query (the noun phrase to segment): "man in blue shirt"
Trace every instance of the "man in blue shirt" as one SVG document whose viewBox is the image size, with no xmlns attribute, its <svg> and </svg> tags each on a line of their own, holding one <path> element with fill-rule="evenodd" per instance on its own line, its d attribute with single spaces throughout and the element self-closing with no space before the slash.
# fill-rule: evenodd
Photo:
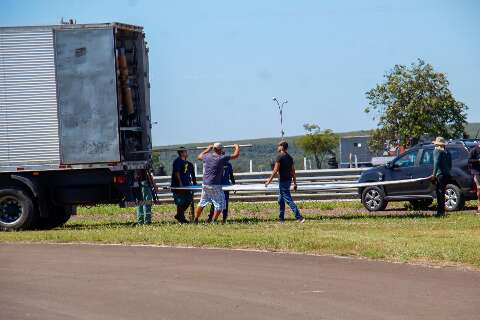
<svg viewBox="0 0 480 320">
<path fill-rule="evenodd" d="M 223 169 L 226 162 L 237 159 L 240 154 L 240 148 L 238 144 L 234 144 L 234 153 L 231 155 L 222 155 L 223 147 L 220 143 L 216 143 L 208 147 L 201 153 L 197 157 L 197 159 L 204 162 L 204 170 L 202 192 L 200 201 L 196 211 L 194 223 L 198 224 L 198 221 L 203 209 L 208 203 L 212 203 L 214 206 L 214 220 L 216 221 L 225 208 L 225 196 L 222 189 L 222 181 Z"/>
<path fill-rule="evenodd" d="M 171 187 L 177 187 L 188 186 L 192 185 L 192 182 L 196 184 L 196 179 L 192 164 L 187 161 L 188 153 L 186 149 L 181 147 L 177 150 L 178 156 L 174 161 L 173 164 L 171 182 Z M 175 216 L 176 220 L 181 223 L 188 223 L 188 221 L 185 217 L 185 212 L 192 203 L 193 201 L 193 192 L 186 190 L 174 190 L 173 193 L 174 201 L 177 207 L 177 213 Z"/>
<path fill-rule="evenodd" d="M 235 184 L 235 180 L 233 172 L 233 167 L 232 165 L 229 161 L 225 162 L 223 169 L 222 184 L 223 185 L 233 185 Z M 229 195 L 229 191 L 224 191 L 225 201 L 225 207 L 222 212 L 223 216 L 222 223 L 226 223 L 226 222 L 228 215 Z M 210 208 L 210 213 L 208 218 L 208 222 L 211 222 L 213 218 L 214 214 L 214 207 L 212 204 Z M 222 155 L 226 154 L 222 151 Z"/>
</svg>

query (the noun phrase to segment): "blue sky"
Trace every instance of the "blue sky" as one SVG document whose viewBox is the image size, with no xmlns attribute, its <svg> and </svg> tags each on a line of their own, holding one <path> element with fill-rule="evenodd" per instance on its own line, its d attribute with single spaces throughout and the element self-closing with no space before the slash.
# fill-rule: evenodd
<svg viewBox="0 0 480 320">
<path fill-rule="evenodd" d="M 1 0 L 0 25 L 23 25 L 56 24 L 63 17 L 76 19 L 80 23 L 119 21 L 144 26 L 150 48 L 151 74 L 151 101 L 154 120 L 158 122 L 153 131 L 155 145 L 279 136 L 280 131 L 278 115 L 271 98 L 276 96 L 290 100 L 284 109 L 286 135 L 302 134 L 304 123 L 317 123 L 323 128 L 344 131 L 372 128 L 376 124 L 362 111 L 366 104 L 365 92 L 381 81 L 383 74 L 395 64 L 409 64 L 421 58 L 434 65 L 437 70 L 446 72 L 455 97 L 470 106 L 468 121 L 480 121 L 480 1 L 366 1 L 275 1 L 271 0 L 213 1 L 150 1 L 144 0 L 84 1 L 26 1 Z"/>
</svg>

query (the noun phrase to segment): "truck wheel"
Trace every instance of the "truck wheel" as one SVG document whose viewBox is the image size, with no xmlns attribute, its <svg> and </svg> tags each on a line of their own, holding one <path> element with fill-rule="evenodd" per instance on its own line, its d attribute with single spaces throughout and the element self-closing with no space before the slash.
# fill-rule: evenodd
<svg viewBox="0 0 480 320">
<path fill-rule="evenodd" d="M 0 230 L 24 230 L 33 228 L 37 218 L 37 213 L 31 197 L 25 190 L 17 187 L 8 187 L 0 190 Z"/>
<path fill-rule="evenodd" d="M 411 200 L 409 201 L 411 206 L 414 210 L 423 210 L 427 209 L 432 205 L 433 201 L 433 199 L 419 199 L 415 200 Z"/>
<path fill-rule="evenodd" d="M 465 204 L 465 199 L 463 194 L 459 187 L 453 184 L 449 184 L 446 186 L 445 197 L 445 205 L 446 211 L 456 211 L 461 210 L 464 208 Z"/>
<path fill-rule="evenodd" d="M 362 195 L 362 203 L 367 210 L 370 211 L 383 211 L 386 207 L 388 203 L 385 199 L 385 194 L 383 190 L 381 188 L 377 187 L 368 187 L 363 190 Z"/>
<path fill-rule="evenodd" d="M 72 213 L 72 206 L 53 206 L 53 205 L 49 207 L 49 216 L 44 218 L 40 218 L 40 219 L 37 225 L 39 229 L 52 229 L 61 226 L 67 222 L 70 218 Z"/>
</svg>

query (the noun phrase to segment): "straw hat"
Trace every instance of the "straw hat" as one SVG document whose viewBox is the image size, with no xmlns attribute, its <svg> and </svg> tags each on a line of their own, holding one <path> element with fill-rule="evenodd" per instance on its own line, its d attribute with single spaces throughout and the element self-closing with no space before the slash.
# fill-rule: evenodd
<svg viewBox="0 0 480 320">
<path fill-rule="evenodd" d="M 445 146 L 446 144 L 446 142 L 444 138 L 442 137 L 438 137 L 433 141 L 432 142 L 433 144 L 437 146 Z"/>
</svg>

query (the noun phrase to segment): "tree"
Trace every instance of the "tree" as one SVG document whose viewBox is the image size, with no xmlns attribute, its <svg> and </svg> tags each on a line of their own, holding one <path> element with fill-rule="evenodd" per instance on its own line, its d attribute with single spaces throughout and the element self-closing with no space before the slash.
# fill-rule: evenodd
<svg viewBox="0 0 480 320">
<path fill-rule="evenodd" d="M 395 65 L 393 69 L 385 74 L 385 81 L 366 93 L 366 97 L 369 101 L 369 106 L 365 108 L 365 112 L 373 115 L 373 120 L 378 120 L 378 128 L 374 130 L 370 143 L 370 148 L 375 151 L 384 150 L 386 143 L 394 141 L 404 146 L 408 146 L 418 143 L 419 139 L 425 135 L 430 137 L 441 136 L 448 139 L 462 136 L 466 122 L 466 111 L 468 107 L 463 103 L 455 99 L 448 87 L 449 83 L 444 73 L 434 71 L 433 66 L 420 59 L 416 63 L 412 63 L 410 67 L 402 65 Z"/>
<path fill-rule="evenodd" d="M 154 175 L 163 176 L 167 175 L 165 169 L 165 167 L 163 163 L 160 159 L 160 157 L 158 153 L 154 153 L 152 156 L 152 167 Z"/>
<path fill-rule="evenodd" d="M 316 163 L 316 166 L 319 170 L 321 167 L 326 155 L 332 154 L 338 143 L 338 139 L 337 135 L 333 133 L 333 131 L 328 129 L 322 132 L 319 126 L 315 124 L 305 124 L 304 127 L 306 134 L 303 136 L 297 139 L 297 143 L 304 151 L 307 154 L 313 155 Z"/>
</svg>

